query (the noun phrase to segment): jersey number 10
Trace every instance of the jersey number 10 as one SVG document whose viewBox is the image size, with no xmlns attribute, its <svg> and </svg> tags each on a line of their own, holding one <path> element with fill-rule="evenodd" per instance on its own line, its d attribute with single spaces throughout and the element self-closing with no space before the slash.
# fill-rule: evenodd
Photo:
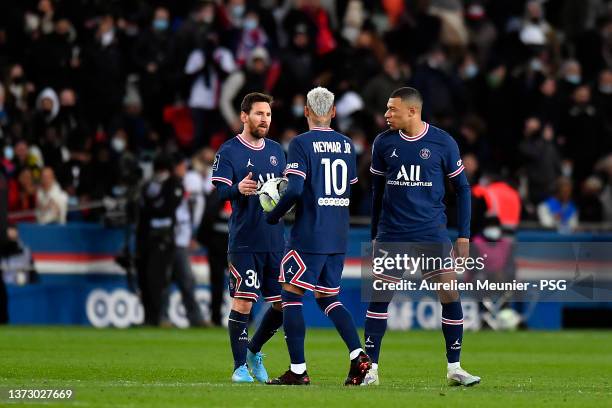
<svg viewBox="0 0 612 408">
<path fill-rule="evenodd" d="M 325 195 L 330 196 L 333 188 L 335 195 L 341 196 L 346 191 L 348 179 L 348 173 L 347 166 L 344 160 L 340 159 L 337 159 L 332 162 L 329 158 L 323 158 L 320 163 L 324 166 L 325 180 Z M 340 169 L 340 181 L 338 178 L 338 166 Z"/>
</svg>

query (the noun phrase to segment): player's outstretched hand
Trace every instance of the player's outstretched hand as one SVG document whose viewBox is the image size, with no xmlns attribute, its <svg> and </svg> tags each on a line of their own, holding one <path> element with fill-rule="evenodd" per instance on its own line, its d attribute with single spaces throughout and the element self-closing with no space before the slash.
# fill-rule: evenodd
<svg viewBox="0 0 612 408">
<path fill-rule="evenodd" d="M 256 193 L 257 187 L 257 182 L 253 180 L 252 181 L 253 174 L 252 172 L 248 172 L 250 173 L 239 183 L 238 188 L 240 193 L 244 195 L 252 195 Z"/>
</svg>

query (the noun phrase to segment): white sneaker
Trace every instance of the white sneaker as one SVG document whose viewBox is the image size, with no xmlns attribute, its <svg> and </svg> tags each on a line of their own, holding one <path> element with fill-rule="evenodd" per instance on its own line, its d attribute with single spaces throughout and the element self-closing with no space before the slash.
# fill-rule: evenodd
<svg viewBox="0 0 612 408">
<path fill-rule="evenodd" d="M 447 376 L 448 384 L 452 386 L 457 386 L 461 385 L 469 387 L 480 383 L 481 379 L 480 377 L 472 375 L 460 367 L 447 371 Z"/>
<path fill-rule="evenodd" d="M 364 378 L 362 383 L 361 386 L 378 385 L 379 385 L 379 381 L 378 370 L 373 368 L 371 368 L 368 372 Z"/>
</svg>

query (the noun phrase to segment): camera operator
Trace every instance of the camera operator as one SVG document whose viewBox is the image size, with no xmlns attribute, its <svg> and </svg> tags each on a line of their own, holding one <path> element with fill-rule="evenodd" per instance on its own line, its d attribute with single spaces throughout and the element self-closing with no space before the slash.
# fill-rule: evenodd
<svg viewBox="0 0 612 408">
<path fill-rule="evenodd" d="M 163 293 L 169 282 L 171 268 L 175 252 L 175 236 L 174 232 L 176 211 L 183 198 L 184 192 L 181 180 L 173 174 L 174 163 L 172 157 L 161 153 L 154 159 L 154 173 L 151 179 L 144 184 L 141 191 L 137 229 L 137 267 L 141 298 L 145 313 L 144 325 L 159 326 L 161 318 L 161 310 L 163 302 Z"/>
</svg>

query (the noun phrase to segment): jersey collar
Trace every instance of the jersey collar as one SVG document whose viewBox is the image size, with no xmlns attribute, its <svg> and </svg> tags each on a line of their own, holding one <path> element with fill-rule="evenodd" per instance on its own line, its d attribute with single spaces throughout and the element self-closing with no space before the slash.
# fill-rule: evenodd
<svg viewBox="0 0 612 408">
<path fill-rule="evenodd" d="M 309 130 L 314 131 L 325 131 L 330 132 L 334 130 L 331 128 L 317 127 L 313 127 Z"/>
<path fill-rule="evenodd" d="M 417 141 L 425 136 L 429 129 L 429 125 L 427 122 L 423 122 L 425 126 L 423 131 L 419 134 L 414 136 L 409 136 L 403 133 L 401 129 L 399 131 L 400 136 L 405 140 L 411 142 Z"/>
<path fill-rule="evenodd" d="M 258 150 L 263 150 L 265 146 L 265 138 L 263 138 L 263 142 L 261 146 L 256 146 L 246 140 L 239 134 L 236 136 L 241 143 L 247 147 L 253 150 L 260 151 Z"/>
</svg>

